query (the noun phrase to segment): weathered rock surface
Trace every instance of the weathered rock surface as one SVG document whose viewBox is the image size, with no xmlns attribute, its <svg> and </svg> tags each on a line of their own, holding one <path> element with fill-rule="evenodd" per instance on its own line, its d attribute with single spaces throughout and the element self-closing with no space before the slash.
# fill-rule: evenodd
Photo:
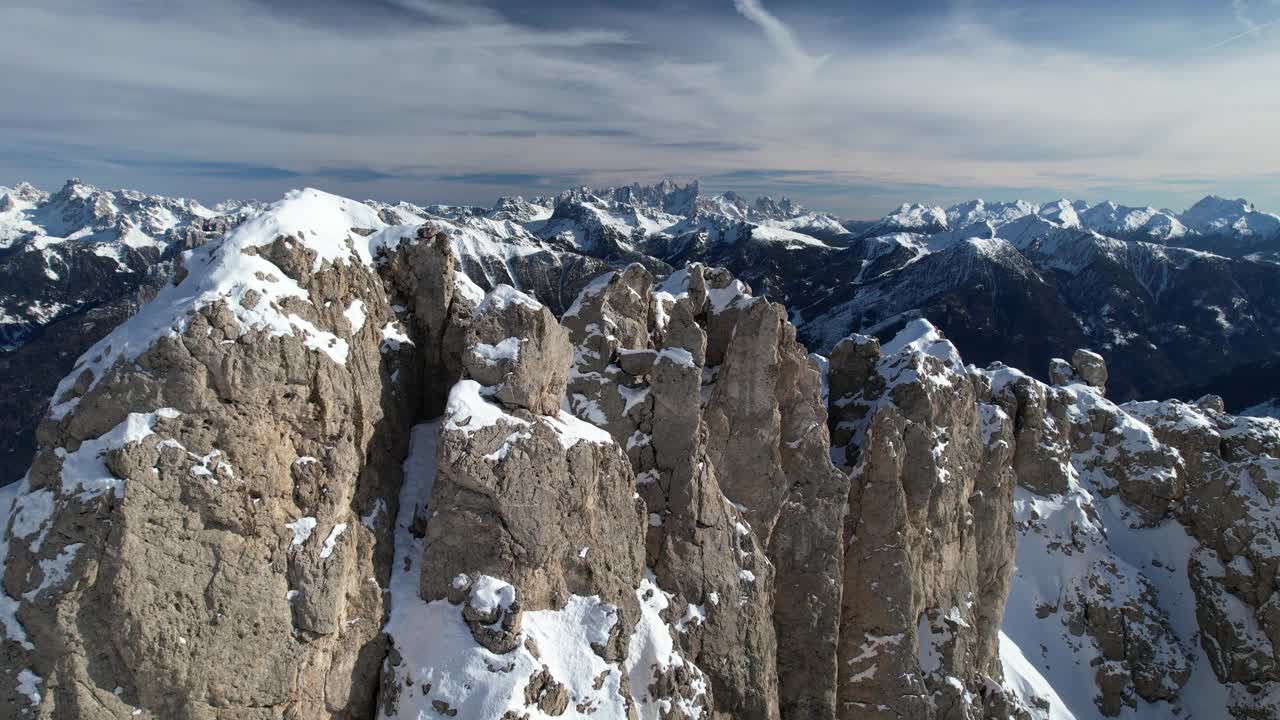
<svg viewBox="0 0 1280 720">
<path fill-rule="evenodd" d="M 1101 392 L 1105 389 L 1108 376 L 1107 368 L 1101 355 L 1086 349 L 1077 349 L 1072 356 L 1072 368 L 1077 376 L 1089 385 Z"/>
<path fill-rule="evenodd" d="M 1095 658 L 1089 665 L 1055 673 L 1059 685 L 1076 682 L 1073 673 L 1090 674 L 1097 711 L 1107 717 L 1138 711 L 1139 716 L 1277 718 L 1274 613 L 1274 570 L 1280 557 L 1275 496 L 1280 427 L 1274 420 L 1226 416 L 1219 398 L 1207 397 L 1193 404 L 1178 401 L 1113 404 L 1101 396 L 1106 367 L 1095 367 L 1090 380 L 1077 364 L 1072 373 L 1050 373 L 1066 383 L 1049 387 L 1006 367 L 987 370 L 997 397 L 1024 412 L 1027 397 L 1046 398 L 1044 406 L 1065 408 L 1065 420 L 1053 425 L 1071 447 L 1056 474 L 1051 467 L 1056 454 L 1046 454 L 1042 472 L 1017 477 L 1021 486 L 1015 506 L 1019 536 L 1016 572 L 1005 627 L 1024 650 L 1039 645 L 1045 670 L 1087 657 Z M 1045 475 L 1062 477 L 1061 483 L 1044 484 Z M 1048 629 L 1061 622 L 1060 634 Z M 1041 632 L 1028 631 L 1034 621 Z"/>
<path fill-rule="evenodd" d="M 716 711 L 734 717 L 830 717 L 835 709 L 835 645 L 838 632 L 839 532 L 848 480 L 831 465 L 818 370 L 805 353 L 780 307 L 750 296 L 746 288 L 725 273 L 694 264 L 655 289 L 648 271 L 636 265 L 590 284 L 564 318 L 576 346 L 569 401 L 576 414 L 606 428 L 627 447 L 649 512 L 648 561 L 659 581 L 699 618 L 679 640 L 713 682 Z"/>
<path fill-rule="evenodd" d="M 1014 541 L 1012 525 L 1014 423 L 992 400 L 983 376 L 968 372 L 954 347 L 924 320 L 909 325 L 890 343 L 881 347 L 872 338 L 852 337 L 837 345 L 829 369 L 833 436 L 845 441 L 844 456 L 853 473 L 845 535 L 843 612 L 840 630 L 840 718 L 959 718 L 1006 717 L 1019 711 L 1016 701 L 1002 690 L 998 633 L 1012 568 Z"/>
<path fill-rule="evenodd" d="M 383 328 L 395 325 L 390 296 L 355 228 L 381 228 L 354 204 L 307 190 L 281 202 L 271 217 L 189 257 L 186 279 L 92 348 L 61 387 L 40 434 L 42 448 L 8 519 L 9 546 L 3 581 L 6 637 L 0 655 L 0 716 L 60 718 L 210 718 L 369 717 L 382 656 L 380 587 L 390 568 L 388 533 L 410 416 L 395 378 L 416 372 L 411 342 L 385 354 Z"/>
<path fill-rule="evenodd" d="M 554 215 L 548 205 L 512 200 L 491 215 L 444 209 L 428 224 L 417 213 L 301 191 L 187 255 L 177 283 L 90 350 L 58 388 L 40 434 L 41 451 L 20 489 L 0 494 L 6 532 L 0 545 L 0 715 L 45 718 L 617 718 L 1035 719 L 1070 716 L 1278 718 L 1280 621 L 1280 421 L 1228 416 L 1220 398 L 1118 405 L 1103 396 L 1109 374 L 1101 356 L 1084 350 L 1051 364 L 1049 385 L 1003 365 L 969 368 L 936 328 L 918 319 L 887 343 L 856 335 L 837 344 L 829 361 L 807 355 L 784 308 L 757 296 L 728 272 L 694 263 L 660 282 L 637 263 L 592 280 L 563 313 L 486 275 L 484 292 L 462 272 L 483 228 Z M 556 243 L 603 240 L 593 251 L 618 261 L 636 254 L 618 226 L 585 238 L 555 233 Z M 506 247 L 510 259 L 546 249 Z"/>
<path fill-rule="evenodd" d="M 648 517 L 626 454 L 609 433 L 562 410 L 571 351 L 568 336 L 546 307 L 509 287 L 500 285 L 485 296 L 467 321 L 463 359 L 464 376 L 453 388 L 440 425 L 434 477 L 407 479 L 430 486 L 419 582 L 412 596 L 395 595 L 390 630 L 395 647 L 384 676 L 380 704 L 386 717 L 415 718 L 422 712 L 485 718 L 556 717 L 698 717 L 711 707 L 713 695 L 701 671 L 671 646 L 689 620 L 668 610 L 672 599 L 646 574 L 644 533 Z M 416 642 L 414 633 L 423 626 L 437 630 Z M 405 555 L 406 567 L 393 572 L 410 573 L 417 560 Z"/>
</svg>

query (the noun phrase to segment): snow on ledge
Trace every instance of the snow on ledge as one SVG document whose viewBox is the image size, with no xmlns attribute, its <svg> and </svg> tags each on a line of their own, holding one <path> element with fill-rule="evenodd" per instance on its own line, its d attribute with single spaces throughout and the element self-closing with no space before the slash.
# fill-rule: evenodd
<svg viewBox="0 0 1280 720">
<path fill-rule="evenodd" d="M 501 284 L 495 287 L 488 293 L 478 307 L 477 312 L 482 314 L 491 310 L 501 311 L 512 305 L 522 305 L 532 310 L 541 310 L 543 305 L 528 295 L 509 285 Z"/>
<path fill-rule="evenodd" d="M 381 221 L 375 209 L 363 203 L 312 189 L 290 191 L 283 199 L 238 226 L 221 239 L 188 251 L 182 257 L 188 273 L 181 283 L 163 289 L 137 313 L 87 350 L 56 390 L 51 415 L 56 420 L 63 419 L 78 403 L 77 399 L 60 402 L 85 369 L 93 372 L 92 389 L 115 363 L 133 361 L 163 337 L 178 337 L 185 332 L 194 313 L 221 300 L 231 308 L 242 332 L 260 330 L 276 336 L 301 334 L 307 347 L 322 352 L 339 364 L 345 363 L 349 351 L 345 339 L 281 308 L 284 301 L 311 303 L 309 293 L 256 251 L 284 235 L 315 253 L 311 271 L 319 271 L 325 263 L 346 264 L 354 258 L 371 268 L 376 250 L 394 245 L 415 234 L 417 225 L 391 226 Z M 356 333 L 363 326 L 365 307 L 353 304 L 346 316 Z M 257 302 L 245 303 L 251 295 Z M 369 236 L 355 230 L 374 232 Z"/>
<path fill-rule="evenodd" d="M 484 386 L 474 380 L 464 379 L 457 382 L 450 391 L 446 407 L 444 429 L 452 431 L 460 431 L 468 434 L 500 423 L 522 427 L 530 426 L 530 422 L 508 414 L 499 406 L 486 400 L 483 394 Z"/>
</svg>

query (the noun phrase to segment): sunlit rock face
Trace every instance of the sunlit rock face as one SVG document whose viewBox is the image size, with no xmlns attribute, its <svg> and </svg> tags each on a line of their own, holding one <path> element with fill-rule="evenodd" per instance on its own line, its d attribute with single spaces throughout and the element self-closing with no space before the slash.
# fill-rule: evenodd
<svg viewBox="0 0 1280 720">
<path fill-rule="evenodd" d="M 306 189 L 244 213 L 236 227 L 189 250 L 153 300 L 82 355 L 51 396 L 31 472 L 1 495 L 0 711 L 15 718 L 715 718 L 854 718 L 1277 717 L 1280 421 L 1228 415 L 1221 400 L 1115 403 L 1116 370 L 1087 348 L 1048 363 L 1048 383 L 1006 366 L 972 367 L 938 326 L 916 318 L 883 339 L 853 334 L 816 357 L 797 341 L 796 317 L 727 270 L 689 261 L 679 272 L 653 262 L 622 264 L 653 241 L 650 222 L 699 219 L 699 242 L 772 242 L 777 253 L 805 246 L 778 224 L 801 220 L 798 208 L 671 187 L 564 195 L 556 202 L 507 199 L 495 211 L 364 204 Z M 604 242 L 615 269 L 514 289 L 520 272 L 473 281 L 505 236 L 521 257 L 570 252 L 572 242 Z M 612 220 L 629 202 L 661 203 L 664 215 L 633 215 L 629 233 Z M 593 240 L 569 233 L 588 209 L 602 234 Z M 907 211 L 902 219 L 954 224 L 952 214 Z M 518 223 L 563 225 L 553 243 Z"/>
</svg>

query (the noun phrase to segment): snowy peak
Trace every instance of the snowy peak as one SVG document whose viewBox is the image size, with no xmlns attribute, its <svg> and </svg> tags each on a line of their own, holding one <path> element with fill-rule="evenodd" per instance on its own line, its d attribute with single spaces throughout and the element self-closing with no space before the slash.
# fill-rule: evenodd
<svg viewBox="0 0 1280 720">
<path fill-rule="evenodd" d="M 1166 242 L 1185 236 L 1187 231 L 1186 226 L 1170 213 L 1150 207 L 1141 208 L 1121 206 L 1111 201 L 1106 201 L 1093 206 L 1080 214 L 1081 222 L 1088 228 L 1103 234 L 1124 239 L 1137 238 Z"/>
<path fill-rule="evenodd" d="M 696 180 L 682 186 L 672 181 L 665 179 L 654 185 L 647 186 L 637 183 L 627 186 L 607 189 L 600 194 L 618 203 L 659 210 L 671 214 L 686 216 L 692 215 L 696 208 L 700 192 L 700 183 Z"/>
<path fill-rule="evenodd" d="M 17 210 L 24 206 L 29 207 L 47 201 L 49 196 L 47 192 L 41 190 L 26 182 L 21 182 L 13 187 L 0 186 L 0 213 Z"/>
<path fill-rule="evenodd" d="M 700 190 L 699 182 L 695 180 L 685 185 L 681 185 L 665 179 L 654 185 L 642 185 L 636 182 L 630 185 L 597 189 L 585 186 L 562 193 L 555 198 L 556 206 L 569 202 L 601 202 L 619 205 L 626 205 L 678 215 L 691 216 L 696 211 Z"/>
<path fill-rule="evenodd" d="M 795 218 L 806 213 L 805 208 L 794 202 L 789 198 L 785 197 L 775 200 L 768 196 L 760 196 L 755 200 L 754 211 L 761 219 L 784 220 Z"/>
<path fill-rule="evenodd" d="M 0 204 L 0 247 L 9 247 L 17 242 L 37 237 L 88 242 L 120 243 L 135 248 L 150 247 L 160 249 L 166 246 L 165 235 L 172 230 L 180 230 L 221 215 L 220 210 L 211 210 L 192 200 L 151 195 L 131 190 L 103 190 L 72 177 L 52 196 L 24 183 L 4 191 Z M 245 205 L 238 205 L 232 211 L 240 211 Z"/>
<path fill-rule="evenodd" d="M 519 196 L 512 197 L 500 197 L 491 210 L 485 216 L 497 220 L 509 220 L 513 222 L 522 223 L 548 219 L 552 215 L 553 204 L 545 198 L 537 197 L 530 202 Z"/>
<path fill-rule="evenodd" d="M 1280 215 L 1258 212 L 1251 203 L 1241 198 L 1229 199 L 1211 195 L 1202 199 L 1180 216 L 1181 222 L 1190 228 L 1204 235 L 1217 235 L 1228 234 L 1249 237 L 1266 237 L 1280 232 Z"/>
<path fill-rule="evenodd" d="M 1039 212 L 1040 206 L 1024 201 L 986 203 L 982 198 L 952 206 L 945 211 L 949 227 L 962 227 L 973 224 L 991 222 L 998 225 Z"/>
<path fill-rule="evenodd" d="M 1072 228 L 1078 228 L 1083 225 L 1078 213 L 1088 207 L 1085 203 L 1078 201 L 1074 202 L 1066 199 L 1061 199 L 1041 206 L 1036 213 L 1041 217 L 1065 227 Z"/>
<path fill-rule="evenodd" d="M 996 230 L 1032 215 L 1038 215 L 1061 227 L 1089 230 L 1116 239 L 1180 245 L 1235 255 L 1254 247 L 1257 242 L 1280 237 L 1280 215 L 1261 212 L 1246 200 L 1209 196 L 1180 215 L 1169 210 L 1146 207 L 1127 206 L 1111 201 L 1103 201 L 1092 205 L 1083 201 L 1066 199 L 1040 204 L 1019 200 L 1011 202 L 988 202 L 978 198 L 942 208 L 915 203 L 905 203 L 873 225 L 864 236 L 904 231 L 932 234 L 953 230 L 986 226 Z M 1249 241 L 1244 245 L 1233 244 L 1239 240 Z"/>
<path fill-rule="evenodd" d="M 948 220 L 947 211 L 940 207 L 922 205 L 918 203 L 903 203 L 896 211 L 884 216 L 879 225 L 884 228 L 888 228 L 926 232 L 937 232 L 948 229 L 950 225 Z"/>
<path fill-rule="evenodd" d="M 554 207 L 566 204 L 588 204 L 608 209 L 613 213 L 654 216 L 665 215 L 692 220 L 709 217 L 761 224 L 775 224 L 801 220 L 808 217 L 817 218 L 816 223 L 823 225 L 839 224 L 834 216 L 809 213 L 803 206 L 786 197 L 776 199 L 769 196 L 759 196 L 753 200 L 733 191 L 712 195 L 703 195 L 699 181 L 695 180 L 683 185 L 668 180 L 651 185 L 634 184 L 616 187 L 594 188 L 585 186 L 562 193 L 555 198 Z"/>
<path fill-rule="evenodd" d="M 1220 218 L 1237 217 L 1255 211 L 1253 204 L 1243 198 L 1227 198 L 1215 195 L 1208 195 L 1197 202 L 1183 214 L 1190 218 Z"/>
</svg>

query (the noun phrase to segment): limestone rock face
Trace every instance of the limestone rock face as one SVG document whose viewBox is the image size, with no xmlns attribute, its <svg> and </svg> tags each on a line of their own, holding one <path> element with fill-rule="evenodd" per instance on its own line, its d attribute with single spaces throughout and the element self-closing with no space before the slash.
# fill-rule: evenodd
<svg viewBox="0 0 1280 720">
<path fill-rule="evenodd" d="M 397 553 L 404 563 L 392 571 L 393 612 L 388 628 L 395 649 L 387 659 L 379 701 L 384 717 L 411 718 L 433 715 L 494 718 L 600 714 L 604 717 L 704 717 L 714 702 L 711 684 L 697 665 L 672 647 L 693 620 L 686 607 L 671 611 L 675 599 L 646 568 L 645 532 L 648 516 L 627 455 L 609 433 L 562 410 L 571 351 L 567 333 L 541 304 L 509 287 L 499 286 L 485 296 L 466 320 L 462 379 L 453 386 L 432 447 L 434 470 L 408 475 L 403 493 L 427 493 L 416 514 L 404 503 Z M 426 528 L 418 549 L 411 534 L 420 521 Z M 418 580 L 405 593 L 402 578 Z"/>
<path fill-rule="evenodd" d="M 1016 370 L 997 367 L 989 375 L 993 401 L 1012 419 L 1015 435 L 1013 465 L 1019 484 L 1043 494 L 1062 494 L 1069 488 L 1069 464 L 1071 449 L 1071 437 L 1067 414 L 1067 402 L 1059 393 Z M 1068 375 L 1067 379 L 1074 379 L 1075 375 Z"/>
<path fill-rule="evenodd" d="M 1216 402 L 1201 400 L 1195 405 L 1178 401 L 1125 404 L 1122 409 L 1151 427 L 1154 434 L 1176 450 L 1186 463 L 1179 468 L 1186 497 L 1173 514 L 1199 544 L 1189 559 L 1187 571 L 1195 598 L 1201 645 L 1217 678 L 1230 689 L 1232 715 L 1244 718 L 1280 718 L 1280 710 L 1271 699 L 1280 696 L 1280 669 L 1275 648 L 1280 647 L 1280 620 L 1277 578 L 1280 571 L 1280 508 L 1280 422 L 1269 418 L 1236 417 L 1225 414 Z"/>
<path fill-rule="evenodd" d="M 575 345 L 574 367 L 570 374 L 570 406 L 581 417 L 608 429 L 629 452 L 649 514 L 648 561 L 660 582 L 702 618 L 681 640 L 715 687 L 715 710 L 733 717 L 831 717 L 835 709 L 836 645 L 839 617 L 840 533 L 847 495 L 847 478 L 831 465 L 819 370 L 796 340 L 782 307 L 750 296 L 748 289 L 725 272 L 694 264 L 655 288 L 647 270 L 636 265 L 592 283 L 563 318 Z"/>
<path fill-rule="evenodd" d="M 833 354 L 829 371 L 833 425 L 839 437 L 850 439 L 843 453 L 853 472 L 845 534 L 843 612 L 840 633 L 840 712 L 841 718 L 978 718 L 1019 712 L 1016 701 L 1001 692 L 998 632 L 1012 566 L 1014 543 L 1011 521 L 1014 480 L 1011 464 L 1015 438 L 1012 417 L 991 401 L 990 385 L 966 369 L 952 345 L 925 321 L 915 321 L 882 348 L 870 339 L 856 337 L 843 341 Z"/>
<path fill-rule="evenodd" d="M 1061 622 L 1061 636 L 1047 630 L 1037 639 L 1048 665 L 1085 651 L 1098 657 L 1091 670 L 1097 709 L 1107 717 L 1165 702 L 1169 713 L 1254 718 L 1277 718 L 1274 623 L 1277 512 L 1274 500 L 1280 424 L 1270 419 L 1233 417 L 1224 413 L 1220 399 L 1113 404 L 1102 396 L 1099 375 L 1087 381 L 1079 366 L 1057 387 L 1047 386 L 1002 366 L 985 371 L 995 387 L 1044 395 L 1064 408 L 1071 451 L 1060 468 L 1067 485 L 1046 488 L 1037 475 L 1017 477 L 1021 486 L 1015 505 L 1018 534 L 1018 568 L 1008 606 L 1007 628 L 1025 627 L 1032 617 L 1045 630 Z M 1022 637 L 1013 638 L 1022 647 L 1030 645 Z"/>
<path fill-rule="evenodd" d="M 659 585 L 671 591 L 694 620 L 678 640 L 712 682 L 715 712 L 728 717 L 778 717 L 776 638 L 771 619 L 773 607 L 773 570 L 758 540 L 721 488 L 719 474 L 707 455 L 707 431 L 700 412 L 707 339 L 698 318 L 707 308 L 693 304 L 703 280 L 700 266 L 686 273 L 693 278 L 655 296 L 649 272 L 634 264 L 621 273 L 604 276 L 586 288 L 563 319 L 575 346 L 575 364 L 570 373 L 570 405 L 580 417 L 593 418 L 627 448 L 647 510 L 646 556 Z M 647 376 L 637 378 L 618 366 L 619 358 L 652 348 L 655 361 Z"/>
<path fill-rule="evenodd" d="M 378 221 L 330 196 L 308 191 L 289 196 L 273 213 L 188 256 L 186 278 L 90 350 L 62 386 L 40 431 L 41 450 L 15 501 L 3 578 L 5 639 L 0 644 L 0 715 L 10 718 L 368 718 L 385 645 L 381 637 L 382 591 L 390 564 L 389 533 L 410 415 L 398 378 L 421 383 L 415 346 L 407 336 L 394 352 L 384 344 L 385 329 L 398 326 L 389 291 L 358 228 L 375 229 Z M 384 250 L 394 252 L 402 234 L 388 233 Z"/>
<path fill-rule="evenodd" d="M 1054 358 L 1050 360 L 1048 375 L 1050 385 L 1065 385 L 1077 380 L 1078 377 L 1074 368 L 1068 361 L 1060 358 Z"/>
<path fill-rule="evenodd" d="M 502 578 L 518 589 L 522 608 L 533 610 L 563 606 L 569 595 L 594 596 L 620 608 L 621 627 L 633 626 L 640 616 L 634 592 L 642 577 L 644 510 L 635 493 L 630 464 L 610 435 L 560 410 L 570 352 L 568 336 L 545 307 L 504 285 L 487 295 L 472 320 L 463 357 L 467 375 L 451 391 L 440 438 L 437 475 L 430 503 L 436 514 L 429 520 L 421 597 L 428 601 L 448 597 L 455 578 L 487 575 Z M 509 369 L 493 374 L 489 350 L 509 338 L 521 340 L 515 358 L 499 357 L 495 363 Z M 623 633 L 613 659 L 624 655 L 628 633 Z"/>
<path fill-rule="evenodd" d="M 1108 374 L 1106 366 L 1102 357 L 1096 353 L 1083 349 L 1078 349 L 1073 353 L 1071 365 L 1077 376 L 1090 386 L 1100 391 L 1105 390 Z"/>
</svg>

